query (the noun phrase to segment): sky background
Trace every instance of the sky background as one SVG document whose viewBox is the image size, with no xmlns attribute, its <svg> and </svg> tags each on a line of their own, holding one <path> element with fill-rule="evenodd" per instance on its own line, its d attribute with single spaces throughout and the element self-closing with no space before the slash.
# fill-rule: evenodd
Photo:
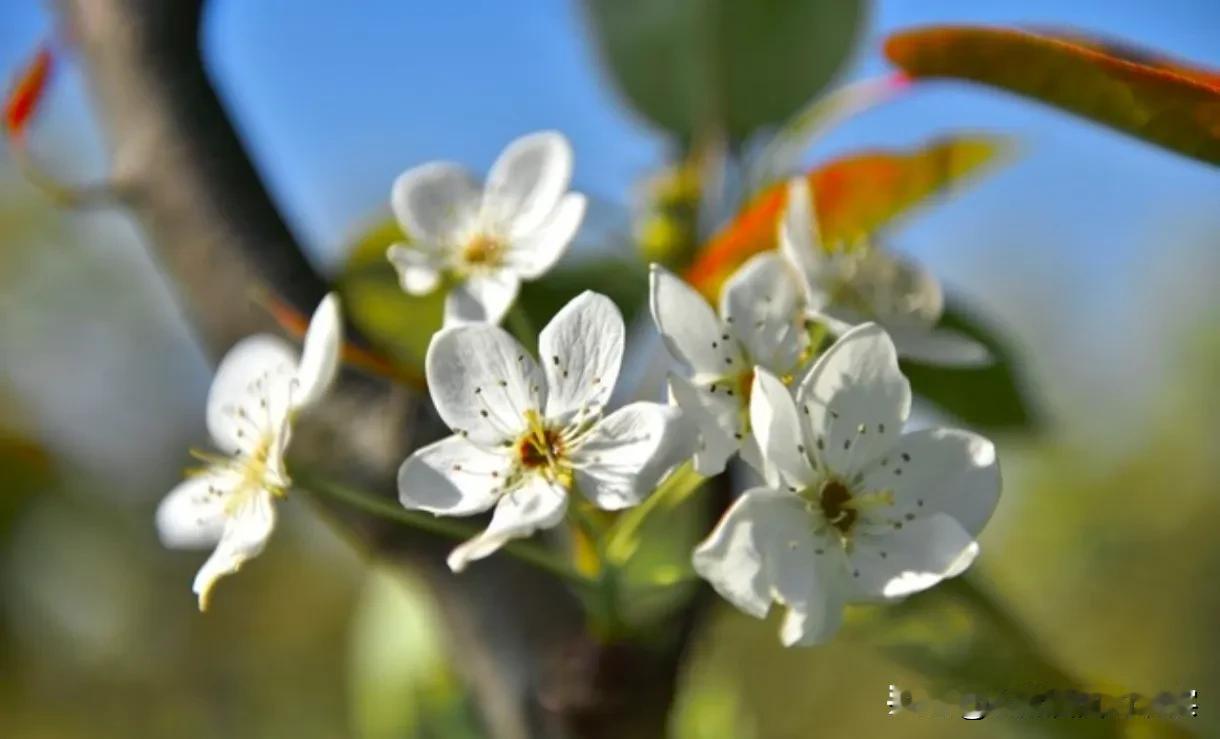
<svg viewBox="0 0 1220 739">
<path fill-rule="evenodd" d="M 216 82 L 271 191 L 314 260 L 333 266 L 352 235 L 385 213 L 390 183 L 404 168 L 433 159 L 453 159 L 483 171 L 507 141 L 530 130 L 555 127 L 570 136 L 576 152 L 575 184 L 611 209 L 631 204 L 633 187 L 666 157 L 666 141 L 622 105 L 595 58 L 579 3 L 568 0 L 517 2 L 411 3 L 371 0 L 354 9 L 322 0 L 214 1 L 207 19 L 204 46 Z M 807 164 L 867 146 L 913 146 L 954 130 L 1013 134 L 1020 142 L 1020 157 L 950 199 L 920 211 L 893 232 L 892 244 L 925 260 L 950 288 L 968 297 L 1025 349 L 1033 377 L 1061 415 L 1112 399 L 1126 382 L 1142 387 L 1171 361 L 1155 351 L 1165 314 L 1190 313 L 1190 301 L 1208 300 L 1215 251 L 1197 246 L 1216 243 L 1220 229 L 1220 180 L 1215 169 L 1014 97 L 955 83 L 933 83 L 844 124 L 805 155 Z M 880 41 L 891 31 L 926 23 L 961 22 L 1073 27 L 1128 40 L 1202 64 L 1220 67 L 1220 3 L 1204 0 L 1028 0 L 1013 2 L 883 0 L 875 4 L 860 50 L 844 80 L 885 73 Z M 61 68 L 34 134 L 60 170 L 87 176 L 104 168 L 104 141 L 90 120 L 85 87 L 71 60 Z M 0 77 L 10 75 L 54 28 L 45 2 L 9 0 L 0 6 Z M 129 241 L 137 238 L 130 224 L 105 223 Z M 1106 365 L 1102 382 L 1088 368 Z M 1149 301 L 1162 304 L 1150 317 Z"/>
</svg>

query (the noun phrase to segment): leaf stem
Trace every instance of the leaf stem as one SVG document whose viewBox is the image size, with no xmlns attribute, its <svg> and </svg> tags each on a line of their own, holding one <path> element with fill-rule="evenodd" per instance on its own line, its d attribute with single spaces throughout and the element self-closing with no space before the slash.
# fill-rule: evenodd
<svg viewBox="0 0 1220 739">
<path fill-rule="evenodd" d="M 636 550 L 638 534 L 648 517 L 656 510 L 672 510 L 687 500 L 689 496 L 699 489 L 705 478 L 695 472 L 692 461 L 687 461 L 676 469 L 643 503 L 624 512 L 607 534 L 606 552 L 608 560 L 620 566 L 626 563 Z"/>
</svg>

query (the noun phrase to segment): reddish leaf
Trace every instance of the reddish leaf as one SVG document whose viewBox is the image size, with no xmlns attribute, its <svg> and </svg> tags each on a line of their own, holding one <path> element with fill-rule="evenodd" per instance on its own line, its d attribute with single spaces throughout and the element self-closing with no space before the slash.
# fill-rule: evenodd
<svg viewBox="0 0 1220 739">
<path fill-rule="evenodd" d="M 49 47 L 44 44 L 20 73 L 13 84 L 5 102 L 4 119 L 6 129 L 12 138 L 19 139 L 23 136 L 26 126 L 33 117 L 45 93 L 52 68 L 53 56 Z"/>
<path fill-rule="evenodd" d="M 947 138 L 910 152 L 880 150 L 839 158 L 807 174 L 814 194 L 821 233 L 825 247 L 832 248 L 864 239 L 889 221 L 933 195 L 942 192 L 994 160 L 1004 149 L 1001 139 L 980 136 Z M 710 240 L 686 274 L 688 280 L 710 298 L 716 295 L 723 281 L 752 255 L 776 247 L 778 223 L 786 200 L 786 185 L 782 182 L 763 191 L 730 224 Z"/>
<path fill-rule="evenodd" d="M 345 341 L 342 347 L 342 361 L 346 364 L 372 374 L 395 380 L 420 389 L 424 386 L 423 377 L 393 362 L 379 353 Z M 308 328 L 310 318 L 273 294 L 263 293 L 258 296 L 258 300 L 285 332 L 299 340 L 303 340 Z"/>
<path fill-rule="evenodd" d="M 886 55 L 913 77 L 940 77 L 966 79 L 1033 98 L 1199 160 L 1220 165 L 1220 73 L 1112 43 L 1070 34 L 1039 34 L 1011 29 L 976 27 L 931 27 L 894 34 L 885 42 Z"/>
</svg>

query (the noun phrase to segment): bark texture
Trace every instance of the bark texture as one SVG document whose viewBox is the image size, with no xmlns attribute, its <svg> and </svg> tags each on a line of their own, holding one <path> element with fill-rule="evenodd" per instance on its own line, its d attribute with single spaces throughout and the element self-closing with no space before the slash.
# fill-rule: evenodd
<svg viewBox="0 0 1220 739">
<path fill-rule="evenodd" d="M 269 197 L 208 78 L 199 47 L 205 0 L 56 0 L 60 18 L 83 63 L 109 144 L 116 191 L 142 226 L 211 357 L 218 357 L 237 340 L 253 332 L 277 330 L 266 312 L 251 300 L 254 288 L 264 285 L 307 315 L 328 289 L 326 282 L 310 265 Z M 604 645 L 588 636 L 577 601 L 560 584 L 502 556 L 477 565 L 458 578 L 443 566 L 450 543 L 336 510 L 379 553 L 408 563 L 426 575 L 446 617 L 450 650 L 471 687 L 490 737 L 508 739 L 535 737 L 663 737 L 691 612 L 654 644 Z M 293 448 L 326 450 L 317 457 L 342 461 L 338 474 L 393 497 L 396 468 L 412 448 L 441 432 L 426 402 L 378 381 L 346 373 L 333 396 L 302 428 Z"/>
</svg>

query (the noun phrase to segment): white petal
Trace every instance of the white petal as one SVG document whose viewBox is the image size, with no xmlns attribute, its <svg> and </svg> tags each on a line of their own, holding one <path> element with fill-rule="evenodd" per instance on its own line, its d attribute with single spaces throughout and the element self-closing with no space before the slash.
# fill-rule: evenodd
<svg viewBox="0 0 1220 739">
<path fill-rule="evenodd" d="M 444 329 L 433 336 L 425 361 L 429 392 L 440 416 L 455 433 L 467 435 L 474 443 L 487 447 L 514 441 L 526 428 L 525 413 L 530 410 L 540 413 L 545 400 L 545 386 L 543 376 L 533 358 L 504 330 L 484 323 Z"/>
<path fill-rule="evenodd" d="M 563 425 L 576 416 L 594 416 L 600 413 L 609 399 L 619 374 L 624 348 L 625 327 L 620 311 L 608 297 L 587 290 L 572 300 L 558 312 L 539 335 L 539 354 L 547 380 L 548 393 L 546 417 Z"/>
<path fill-rule="evenodd" d="M 494 505 L 512 467 L 512 459 L 506 454 L 486 450 L 457 435 L 433 443 L 415 451 L 402 465 L 398 473 L 399 500 L 405 508 L 427 511 L 439 515 L 463 516 L 481 512 Z"/>
<path fill-rule="evenodd" d="M 458 165 L 444 162 L 433 162 L 410 169 L 397 178 L 392 187 L 391 205 L 398 221 L 412 242 L 423 242 L 435 245 L 454 245 L 476 225 L 482 196 L 481 188 L 468 172 Z"/>
<path fill-rule="evenodd" d="M 404 291 L 412 295 L 426 295 L 434 291 L 440 284 L 441 272 L 447 262 L 434 251 L 422 249 L 416 246 L 404 243 L 397 243 L 390 246 L 387 252 L 387 258 L 394 267 L 399 277 L 400 284 Z"/>
<path fill-rule="evenodd" d="M 653 264 L 650 271 L 650 307 L 654 320 L 671 355 L 693 371 L 697 382 L 712 380 L 726 374 L 744 369 L 744 364 L 739 343 L 725 332 L 711 307 L 702 296 L 686 283 L 659 265 Z"/>
<path fill-rule="evenodd" d="M 874 248 L 866 251 L 856 263 L 855 281 L 859 284 L 858 291 L 870 305 L 874 319 L 885 325 L 903 325 L 928 329 L 936 323 L 943 310 L 943 295 L 939 282 L 933 274 L 914 262 L 886 250 Z"/>
<path fill-rule="evenodd" d="M 599 421 L 570 453 L 578 489 L 598 506 L 606 510 L 617 510 L 635 505 L 650 493 L 662 474 L 681 460 L 670 451 L 675 449 L 673 426 L 680 414 L 676 409 L 651 402 L 637 402 L 617 410 Z"/>
<path fill-rule="evenodd" d="M 743 433 L 739 454 L 741 460 L 762 477 L 767 487 L 778 489 L 783 486 L 777 466 L 767 462 L 762 453 L 761 447 L 756 436 L 747 429 Z"/>
<path fill-rule="evenodd" d="M 339 368 L 342 342 L 342 321 L 339 301 L 336 294 L 330 293 L 321 302 L 313 314 L 304 341 L 301 359 L 296 375 L 297 386 L 292 396 L 293 406 L 297 408 L 306 407 L 318 401 L 328 390 L 332 384 Z"/>
<path fill-rule="evenodd" d="M 586 199 L 582 194 L 569 192 L 563 196 L 552 213 L 538 228 L 512 241 L 507 249 L 506 264 L 523 278 L 529 280 L 536 279 L 548 271 L 561 258 L 578 231 L 586 210 Z"/>
<path fill-rule="evenodd" d="M 261 553 L 267 540 L 274 528 L 276 518 L 272 495 L 264 490 L 249 491 L 228 519 L 216 549 L 197 574 L 193 588 L 198 597 L 200 611 L 207 609 L 212 588 L 221 577 L 236 573 L 245 562 Z"/>
<path fill-rule="evenodd" d="M 822 309 L 809 311 L 809 318 L 825 325 L 830 334 L 837 337 L 841 336 L 856 326 L 870 322 L 856 311 L 833 306 L 828 306 Z"/>
<path fill-rule="evenodd" d="M 839 593 L 844 589 L 833 581 L 829 581 L 825 587 L 825 593 L 818 592 L 817 596 L 789 607 L 781 624 L 780 639 L 785 646 L 813 646 L 826 643 L 835 635 L 842 623 L 842 613 L 845 600 Z"/>
<path fill-rule="evenodd" d="M 515 300 L 519 289 L 519 278 L 511 270 L 500 270 L 492 272 L 483 272 L 471 275 L 454 285 L 446 297 L 444 315 L 445 327 L 474 323 L 499 324 Z"/>
<path fill-rule="evenodd" d="M 790 485 L 803 488 L 813 484 L 816 475 L 810 463 L 802 426 L 795 403 L 789 391 L 780 380 L 765 369 L 756 368 L 750 404 L 751 427 L 759 443 L 764 459 L 776 468 Z"/>
<path fill-rule="evenodd" d="M 484 193 L 483 220 L 513 240 L 538 229 L 550 215 L 567 189 L 571 178 L 573 156 L 571 146 L 560 133 L 552 131 L 544 131 L 524 136 L 510 143 L 493 165 L 488 175 Z"/>
<path fill-rule="evenodd" d="M 813 195 L 805 177 L 797 176 L 789 180 L 784 212 L 779 231 L 779 253 L 798 274 L 807 300 L 812 308 L 823 307 L 829 296 L 822 291 L 826 281 L 828 265 L 817 222 Z"/>
<path fill-rule="evenodd" d="M 189 549 L 214 546 L 221 537 L 227 518 L 225 508 L 229 493 L 238 481 L 238 476 L 223 470 L 209 470 L 188 478 L 176 486 L 161 502 L 156 513 L 156 524 L 160 540 L 165 547 Z"/>
<path fill-rule="evenodd" d="M 902 435 L 891 449 L 864 471 L 860 487 L 866 490 L 890 490 L 894 493 L 895 506 L 892 510 L 895 517 L 942 513 L 954 517 L 971 536 L 977 537 L 993 513 L 998 502 L 1001 486 L 1000 470 L 994 445 L 984 437 L 968 431 L 941 429 L 925 429 Z"/>
<path fill-rule="evenodd" d="M 682 377 L 670 374 L 669 379 L 670 393 L 686 419 L 693 424 L 699 434 L 693 461 L 696 472 L 708 478 L 723 471 L 729 458 L 737 451 L 742 442 L 734 434 L 742 434 L 741 426 L 742 410 L 739 396 L 728 396 L 725 392 L 714 393 L 705 388 L 698 388 Z"/>
<path fill-rule="evenodd" d="M 539 475 L 531 475 L 521 486 L 501 498 L 487 528 L 477 536 L 454 549 L 448 557 L 448 565 L 453 572 L 462 572 L 469 562 L 488 556 L 512 539 L 527 537 L 537 530 L 553 527 L 563 519 L 567 505 L 567 494 L 563 488 L 548 482 Z"/>
<path fill-rule="evenodd" d="M 266 434 L 279 432 L 290 409 L 290 396 L 297 370 L 298 354 L 286 341 L 272 335 L 255 335 L 239 341 L 221 361 L 210 389 L 207 404 L 207 425 L 214 442 L 222 450 L 230 454 L 244 448 L 248 450 Z"/>
<path fill-rule="evenodd" d="M 814 456 L 819 458 L 836 474 L 847 478 L 888 449 L 899 435 L 910 410 L 911 394 L 909 383 L 899 370 L 895 348 L 888 336 L 878 325 L 869 323 L 851 329 L 819 358 L 797 392 L 797 403 L 808 426 L 808 438 L 815 446 Z"/>
<path fill-rule="evenodd" d="M 808 335 L 804 326 L 804 295 L 791 267 L 773 251 L 752 257 L 728 280 L 722 293 L 721 310 L 733 333 L 746 348 L 753 363 L 781 373 L 794 369 L 801 354 L 808 345 Z"/>
<path fill-rule="evenodd" d="M 950 329 L 925 329 L 910 327 L 887 327 L 900 356 L 918 362 L 942 366 L 967 368 L 985 366 L 993 363 L 994 358 L 987 347 L 971 337 Z"/>
<path fill-rule="evenodd" d="M 935 513 L 904 522 L 902 529 L 894 529 L 886 536 L 858 537 L 850 559 L 854 584 L 862 598 L 899 598 L 928 588 L 965 570 L 977 555 L 978 547 L 973 538 L 956 520 L 946 514 Z"/>
<path fill-rule="evenodd" d="M 772 599 L 789 607 L 781 635 L 784 644 L 813 643 L 827 639 L 838 626 L 842 602 L 836 572 L 842 568 L 840 547 L 813 534 L 814 522 L 801 499 L 788 493 L 760 488 L 745 493 L 729 510 L 708 538 L 696 548 L 693 557 L 694 569 L 724 597 L 746 613 L 761 618 L 766 615 Z"/>
</svg>

